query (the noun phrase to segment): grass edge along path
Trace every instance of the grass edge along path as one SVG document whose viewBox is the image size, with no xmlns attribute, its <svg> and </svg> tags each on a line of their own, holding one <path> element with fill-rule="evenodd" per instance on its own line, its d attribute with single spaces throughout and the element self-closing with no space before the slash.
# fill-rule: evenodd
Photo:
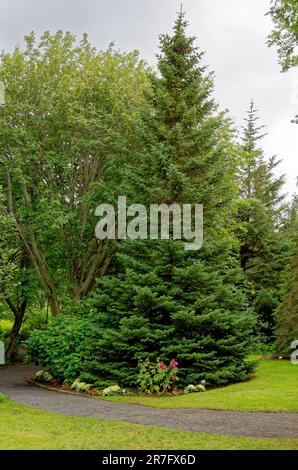
<svg viewBox="0 0 298 470">
<path fill-rule="evenodd" d="M 110 397 L 104 398 L 112 401 L 130 403 L 154 407 L 167 408 L 198 408 L 218 410 L 269 412 L 298 412 L 298 401 L 297 397 L 298 383 L 298 365 L 294 365 L 288 360 L 261 360 L 255 375 L 248 381 L 204 392 L 172 397 L 131 396 L 121 397 Z"/>
<path fill-rule="evenodd" d="M 298 450 L 298 439 L 252 438 L 201 433 L 185 431 L 178 431 L 152 426 L 147 426 L 86 418 L 70 417 L 34 409 L 27 406 L 16 404 L 0 397 L 0 450 L 117 450 L 210 450 Z"/>
</svg>

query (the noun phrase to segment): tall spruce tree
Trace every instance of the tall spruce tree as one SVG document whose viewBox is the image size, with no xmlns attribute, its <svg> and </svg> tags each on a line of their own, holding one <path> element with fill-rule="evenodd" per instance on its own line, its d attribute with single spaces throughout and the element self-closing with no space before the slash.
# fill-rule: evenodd
<svg viewBox="0 0 298 470">
<path fill-rule="evenodd" d="M 254 320 L 242 291 L 243 279 L 242 271 L 233 253 L 233 242 L 229 232 L 230 201 L 233 197 L 234 153 L 229 122 L 223 114 L 219 113 L 211 96 L 213 89 L 213 78 L 201 64 L 202 55 L 194 45 L 195 39 L 187 37 L 184 13 L 180 12 L 174 26 L 173 35 L 162 35 L 160 39 L 161 52 L 158 58 L 159 75 L 151 77 L 151 90 L 146 96 L 151 109 L 141 117 L 140 134 L 144 149 L 139 156 L 138 172 L 129 173 L 131 199 L 135 198 L 134 202 L 151 203 L 204 203 L 204 216 L 205 238 L 202 251 L 185 251 L 183 243 L 177 240 L 137 240 L 124 242 L 119 250 L 114 268 L 118 272 L 101 279 L 97 294 L 93 297 L 92 319 L 93 331 L 87 347 L 84 369 L 101 383 L 117 382 L 122 385 L 136 386 L 139 360 L 144 358 L 179 359 L 181 385 L 196 383 L 203 378 L 215 385 L 243 380 L 252 372 L 254 364 L 245 360 L 252 344 L 252 327 Z"/>
<path fill-rule="evenodd" d="M 237 203 L 237 227 L 236 231 L 240 245 L 240 255 L 241 265 L 245 272 L 249 285 L 248 291 L 251 302 L 258 316 L 258 331 L 263 342 L 273 342 L 276 321 L 274 313 L 280 301 L 279 293 L 281 282 L 281 277 L 284 267 L 284 259 L 282 255 L 284 243 L 277 229 L 279 225 L 284 206 L 283 202 L 284 196 L 281 191 L 284 184 L 284 176 L 276 177 L 275 170 L 280 163 L 274 156 L 267 160 L 262 149 L 259 144 L 265 135 L 263 132 L 264 126 L 258 124 L 259 119 L 253 101 L 251 101 L 243 129 L 239 175 L 239 199 Z"/>
<path fill-rule="evenodd" d="M 274 155 L 266 161 L 262 148 L 258 144 L 266 135 L 263 131 L 265 125 L 258 125 L 259 117 L 255 108 L 253 100 L 252 99 L 245 121 L 245 126 L 243 126 L 242 149 L 243 151 L 241 160 L 240 175 L 240 195 L 242 199 L 257 199 L 262 202 L 266 209 L 270 210 L 275 218 L 273 222 L 278 221 L 278 212 L 282 209 L 280 207 L 285 195 L 280 192 L 285 182 L 285 176 L 278 177 L 273 173 L 280 163 Z"/>
</svg>

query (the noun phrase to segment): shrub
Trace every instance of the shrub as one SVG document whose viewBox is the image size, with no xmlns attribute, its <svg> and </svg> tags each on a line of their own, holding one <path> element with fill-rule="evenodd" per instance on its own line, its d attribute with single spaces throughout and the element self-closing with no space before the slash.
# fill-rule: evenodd
<svg viewBox="0 0 298 470">
<path fill-rule="evenodd" d="M 81 382 L 79 378 L 75 380 L 70 387 L 73 390 L 75 390 L 79 392 L 88 391 L 90 390 L 91 386 L 91 385 L 85 382 Z"/>
<path fill-rule="evenodd" d="M 66 380 L 71 383 L 77 379 L 84 370 L 85 341 L 88 331 L 88 323 L 85 318 L 70 317 L 61 315 L 54 320 L 52 325 L 43 330 L 33 332 L 29 339 L 25 343 L 27 350 L 27 361 L 32 361 L 45 367 L 51 371 L 55 378 L 62 382 Z"/>
<path fill-rule="evenodd" d="M 103 390 L 102 389 L 101 395 L 104 396 L 114 396 L 121 395 L 123 393 L 121 388 L 117 385 L 113 385 L 109 387 L 108 387 Z"/>
<path fill-rule="evenodd" d="M 224 266 L 217 263 L 217 267 L 200 260 L 193 260 L 193 253 L 180 249 L 170 240 L 132 240 L 119 245 L 116 258 L 123 272 L 117 276 L 107 275 L 100 280 L 99 287 L 91 299 L 92 316 L 90 315 L 91 338 L 86 345 L 86 356 L 84 372 L 88 372 L 100 380 L 112 381 L 123 387 L 135 388 L 138 383 L 138 363 L 148 358 L 154 362 L 158 356 L 168 361 L 175 356 L 179 362 L 179 385 L 183 388 L 190 384 L 198 384 L 203 378 L 213 385 L 223 385 L 246 380 L 255 369 L 255 363 L 245 360 L 255 347 L 252 333 L 255 321 L 254 315 L 249 308 L 241 286 L 242 273 L 238 269 L 234 260 L 229 259 Z M 211 246 L 209 242 L 204 244 L 204 250 L 210 249 L 210 253 L 221 246 Z M 230 282 L 230 276 L 237 276 L 239 287 L 233 286 Z M 172 272 L 169 280 L 166 273 Z M 171 265 L 175 259 L 175 266 Z"/>
<path fill-rule="evenodd" d="M 38 382 L 50 382 L 54 379 L 53 378 L 52 374 L 48 371 L 40 370 L 42 371 L 37 371 L 33 376 L 33 380 L 37 381 Z"/>
<path fill-rule="evenodd" d="M 168 365 L 163 362 L 158 359 L 156 363 L 152 363 L 149 359 L 144 360 L 146 361 L 141 361 L 139 364 L 140 371 L 138 380 L 141 391 L 148 394 L 153 393 L 157 393 L 162 394 L 167 392 L 171 392 L 176 386 L 176 382 L 178 381 L 177 375 L 178 369 L 178 362 L 172 359 Z"/>
<path fill-rule="evenodd" d="M 33 331 L 43 329 L 47 327 L 46 320 L 46 312 L 47 311 L 33 308 L 28 311 L 25 316 L 24 321 L 19 334 L 19 342 L 27 340 Z M 52 322 L 49 320 L 49 324 Z"/>
<path fill-rule="evenodd" d="M 191 384 L 186 387 L 185 386 L 184 392 L 185 394 L 192 393 L 207 391 L 206 390 L 203 380 L 201 383 L 202 384 L 194 385 Z"/>
</svg>

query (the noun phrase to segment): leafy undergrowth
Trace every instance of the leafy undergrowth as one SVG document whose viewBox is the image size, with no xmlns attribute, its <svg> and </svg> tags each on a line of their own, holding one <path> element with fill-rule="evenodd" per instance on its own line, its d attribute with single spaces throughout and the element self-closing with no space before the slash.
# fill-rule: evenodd
<svg viewBox="0 0 298 470">
<path fill-rule="evenodd" d="M 203 408 L 224 410 L 278 412 L 298 412 L 298 402 L 297 398 L 298 382 L 298 365 L 293 365 L 289 360 L 262 360 L 254 377 L 249 381 L 220 388 L 201 393 L 196 393 L 174 397 L 129 396 L 125 397 L 109 397 L 108 400 L 133 403 L 164 408 Z"/>
<path fill-rule="evenodd" d="M 69 417 L 33 409 L 4 400 L 0 404 L 0 450 L 27 450 L 31 449 L 52 450 L 89 450 L 112 449 L 177 450 L 194 450 L 199 449 L 228 450 L 291 450 L 298 449 L 298 439 L 256 439 L 243 437 L 229 436 L 170 430 L 152 426 L 145 426 L 93 419 Z"/>
</svg>

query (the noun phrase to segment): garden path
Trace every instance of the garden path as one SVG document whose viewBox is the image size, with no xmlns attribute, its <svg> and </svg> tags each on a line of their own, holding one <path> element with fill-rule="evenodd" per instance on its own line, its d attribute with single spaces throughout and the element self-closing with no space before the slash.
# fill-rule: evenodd
<svg viewBox="0 0 298 470">
<path fill-rule="evenodd" d="M 298 413 L 271 413 L 220 411 L 201 409 L 163 409 L 130 404 L 120 403 L 86 397 L 81 395 L 73 395 L 47 390 L 30 384 L 26 381 L 37 368 L 33 366 L 15 365 L 10 367 L 0 368 L 0 392 L 12 401 L 42 410 L 59 413 L 69 416 L 84 417 L 118 421 L 129 423 L 159 426 L 174 429 L 217 434 L 254 437 L 283 438 L 291 438 L 298 437 Z"/>
</svg>

